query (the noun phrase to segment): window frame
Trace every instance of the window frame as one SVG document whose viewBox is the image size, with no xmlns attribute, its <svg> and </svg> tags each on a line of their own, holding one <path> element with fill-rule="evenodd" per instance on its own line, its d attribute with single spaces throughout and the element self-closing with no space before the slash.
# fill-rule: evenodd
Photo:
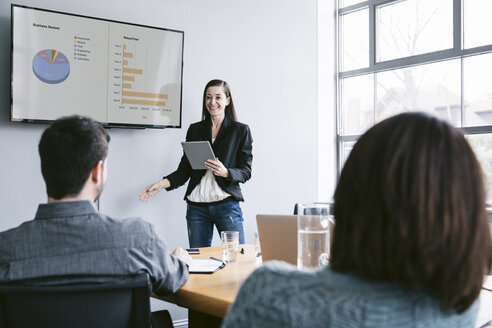
<svg viewBox="0 0 492 328">
<path fill-rule="evenodd" d="M 336 16 L 336 76 L 336 109 L 337 133 L 336 137 L 337 169 L 338 176 L 340 173 L 345 159 L 342 156 L 342 149 L 345 142 L 357 141 L 361 134 L 351 135 L 342 135 L 342 113 L 341 90 L 343 78 L 372 74 L 374 92 L 377 87 L 376 74 L 385 71 L 428 64 L 454 59 L 460 59 L 461 71 L 460 79 L 461 91 L 461 125 L 463 125 L 464 111 L 464 95 L 463 91 L 464 87 L 463 61 L 466 57 L 488 53 L 492 53 L 492 44 L 491 44 L 464 49 L 463 36 L 464 31 L 463 26 L 463 0 L 453 0 L 453 47 L 449 49 L 440 50 L 432 52 L 377 62 L 376 13 L 378 7 L 398 2 L 403 0 L 369 0 L 341 8 L 338 7 L 341 1 L 337 1 Z M 341 23 L 341 17 L 346 14 L 349 14 L 363 9 L 368 9 L 369 20 L 369 26 L 368 30 L 369 36 L 369 62 L 367 67 L 344 71 L 341 71 L 340 63 L 340 59 L 343 55 L 340 41 Z M 483 125 L 479 126 L 458 127 L 464 131 L 465 135 L 486 134 L 492 133 L 492 125 Z M 376 105 L 374 103 L 373 113 L 376 123 Z M 376 104 L 377 99 L 376 95 L 373 100 Z"/>
</svg>

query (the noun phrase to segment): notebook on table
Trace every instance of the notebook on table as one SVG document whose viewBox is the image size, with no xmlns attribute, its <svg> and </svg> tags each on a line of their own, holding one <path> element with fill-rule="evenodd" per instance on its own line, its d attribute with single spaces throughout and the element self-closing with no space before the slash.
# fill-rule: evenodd
<svg viewBox="0 0 492 328">
<path fill-rule="evenodd" d="M 262 261 L 279 260 L 284 261 L 297 266 L 297 215 L 276 215 L 258 214 L 256 217 L 262 257 Z"/>
<path fill-rule="evenodd" d="M 224 264 L 226 263 L 212 259 L 192 259 L 192 263 L 189 267 L 189 272 L 192 273 L 213 273 L 222 268 L 226 265 Z"/>
</svg>

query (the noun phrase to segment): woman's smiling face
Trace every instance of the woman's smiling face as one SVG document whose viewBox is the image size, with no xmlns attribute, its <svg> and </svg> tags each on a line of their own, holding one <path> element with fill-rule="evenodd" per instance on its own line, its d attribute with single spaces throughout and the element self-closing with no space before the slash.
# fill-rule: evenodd
<svg viewBox="0 0 492 328">
<path fill-rule="evenodd" d="M 226 106 L 230 104 L 230 97 L 227 97 L 222 86 L 212 86 L 207 89 L 205 99 L 205 104 L 208 111 L 211 117 L 221 117 L 225 116 L 225 110 Z"/>
</svg>

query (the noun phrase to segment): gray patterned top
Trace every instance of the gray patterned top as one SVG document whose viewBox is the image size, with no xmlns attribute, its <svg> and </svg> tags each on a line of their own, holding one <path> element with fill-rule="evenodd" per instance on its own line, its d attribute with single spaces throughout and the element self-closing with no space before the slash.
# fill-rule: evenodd
<svg viewBox="0 0 492 328">
<path fill-rule="evenodd" d="M 413 327 L 418 328 L 460 328 L 473 327 L 478 308 L 478 301 L 462 314 L 452 312 L 444 313 L 440 311 L 438 301 L 422 293 L 413 292 L 399 286 L 385 283 L 377 283 L 365 281 L 353 275 L 336 273 L 329 268 L 313 271 L 297 271 L 295 267 L 283 262 L 267 262 L 249 276 L 242 286 L 223 323 L 223 328 L 234 327 L 303 327 L 312 328 L 316 327 L 347 328 L 373 327 L 382 328 L 388 327 L 395 328 Z"/>
<path fill-rule="evenodd" d="M 58 276 L 65 276 L 56 279 L 50 278 L 49 283 L 59 283 L 76 280 L 85 281 L 83 277 L 97 275 L 101 277 L 86 277 L 91 281 L 102 282 L 115 279 L 115 276 L 127 275 L 148 272 L 155 294 L 166 295 L 172 293 L 179 289 L 188 279 L 188 270 L 186 264 L 170 254 L 165 243 L 158 237 L 152 225 L 138 218 L 132 218 L 120 220 L 111 218 L 99 213 L 91 201 L 76 201 L 45 204 L 40 204 L 34 220 L 25 222 L 18 227 L 0 233 L 0 282 L 36 279 L 36 282 L 45 283 L 38 278 Z"/>
</svg>

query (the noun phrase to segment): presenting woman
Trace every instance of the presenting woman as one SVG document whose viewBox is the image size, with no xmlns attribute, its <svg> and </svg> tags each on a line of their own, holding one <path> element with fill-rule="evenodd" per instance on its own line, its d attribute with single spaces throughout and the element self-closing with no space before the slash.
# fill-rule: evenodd
<svg viewBox="0 0 492 328">
<path fill-rule="evenodd" d="M 217 159 L 205 161 L 206 170 L 193 170 L 187 158 L 184 153 L 176 171 L 144 189 L 140 195 L 140 200 L 146 202 L 153 196 L 163 189 L 172 190 L 179 187 L 190 180 L 184 198 L 187 203 L 187 211 L 186 215 L 190 247 L 207 247 L 211 245 L 214 224 L 218 231 L 239 231 L 239 243 L 244 243 L 243 219 L 239 201 L 244 201 L 239 183 L 243 183 L 250 179 L 251 175 L 252 155 L 252 137 L 249 127 L 245 124 L 238 122 L 229 85 L 223 80 L 211 80 L 205 87 L 203 99 L 202 121 L 190 125 L 187 132 L 186 141 L 209 141 Z"/>
</svg>

